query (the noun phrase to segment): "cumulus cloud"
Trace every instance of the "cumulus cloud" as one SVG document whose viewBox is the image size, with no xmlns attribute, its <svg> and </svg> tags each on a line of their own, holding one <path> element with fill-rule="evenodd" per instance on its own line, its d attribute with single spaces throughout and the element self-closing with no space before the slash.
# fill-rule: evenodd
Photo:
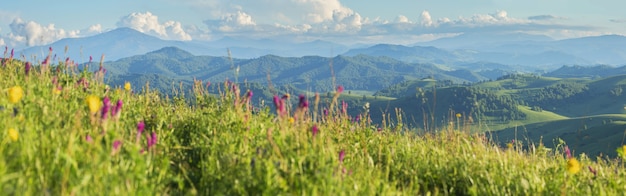
<svg viewBox="0 0 626 196">
<path fill-rule="evenodd" d="M 430 13 L 428 11 L 424 10 L 421 14 L 421 25 L 426 26 L 428 27 L 433 25 L 433 23 Z"/>
<path fill-rule="evenodd" d="M 181 40 L 191 40 L 192 38 L 183 28 L 181 23 L 176 21 L 167 21 L 163 23 L 159 22 L 158 16 L 154 15 L 150 12 L 146 12 L 144 13 L 132 13 L 126 16 L 121 18 L 117 23 L 117 27 L 129 27 L 137 30 L 141 32 L 154 35 L 164 39 Z"/>
<path fill-rule="evenodd" d="M 54 24 L 42 25 L 33 21 L 25 21 L 20 18 L 16 18 L 10 25 L 11 31 L 8 36 L 8 38 L 16 42 L 22 42 L 28 46 L 47 44 L 58 40 L 63 38 L 74 37 L 78 37 L 80 30 L 73 30 L 67 31 L 63 29 L 56 28 Z"/>
<path fill-rule="evenodd" d="M 204 22 L 211 30 L 223 32 L 231 32 L 245 30 L 252 30 L 256 27 L 256 23 L 250 15 L 242 11 L 238 11 L 234 13 L 228 13 L 223 15 L 217 20 L 205 20 Z"/>
<path fill-rule="evenodd" d="M 89 27 L 88 26 L 87 32 L 90 33 L 100 33 L 102 32 L 102 28 L 101 24 L 95 24 L 97 25 L 93 25 Z"/>
<path fill-rule="evenodd" d="M 409 18 L 403 15 L 400 15 L 396 17 L 395 22 L 398 23 L 412 23 L 409 19 Z"/>
</svg>

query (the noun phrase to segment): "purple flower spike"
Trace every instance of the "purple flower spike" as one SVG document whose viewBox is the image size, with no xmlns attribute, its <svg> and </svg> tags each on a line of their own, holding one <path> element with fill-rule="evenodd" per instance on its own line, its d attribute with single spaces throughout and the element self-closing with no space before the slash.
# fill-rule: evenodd
<svg viewBox="0 0 626 196">
<path fill-rule="evenodd" d="M 140 121 L 137 125 L 137 130 L 138 134 L 142 134 L 145 128 L 145 123 L 142 121 Z"/>
<path fill-rule="evenodd" d="M 313 125 L 312 130 L 312 136 L 314 137 L 318 134 L 319 130 L 319 128 L 315 125 Z"/>
<path fill-rule="evenodd" d="M 102 119 L 106 119 L 108 114 L 111 107 L 110 99 L 107 97 L 106 96 L 103 100 L 103 104 L 101 112 L 101 117 Z"/>
<path fill-rule="evenodd" d="M 280 115 L 278 116 L 282 116 L 285 112 L 284 104 L 283 100 L 278 97 L 279 96 L 274 96 L 273 101 L 275 105 L 277 113 Z"/>
<path fill-rule="evenodd" d="M 91 56 L 89 56 L 89 62 L 90 64 L 93 60 L 93 57 Z"/>
<path fill-rule="evenodd" d="M 253 96 L 253 92 L 252 91 L 248 91 L 247 94 L 247 98 L 249 99 Z"/>
<path fill-rule="evenodd" d="M 12 49 L 10 53 L 10 58 L 12 59 L 14 56 L 14 49 Z"/>
<path fill-rule="evenodd" d="M 342 163 L 345 157 L 345 151 L 343 150 L 341 150 L 339 154 L 339 162 Z"/>
<path fill-rule="evenodd" d="M 308 102 L 308 101 L 304 95 L 299 95 L 299 108 L 304 109 L 304 108 L 308 108 L 309 103 Z"/>
<path fill-rule="evenodd" d="M 26 62 L 25 65 L 25 75 L 28 75 L 30 71 L 31 67 L 31 63 L 30 62 Z"/>
<path fill-rule="evenodd" d="M 572 158 L 570 149 L 567 147 L 569 146 L 565 146 L 564 149 L 566 155 L 568 159 Z"/>
<path fill-rule="evenodd" d="M 588 166 L 589 171 L 594 174 L 595 177 L 597 174 L 597 170 L 594 169 L 590 166 Z"/>
<path fill-rule="evenodd" d="M 123 103 L 121 99 L 119 100 L 118 100 L 114 108 L 111 113 L 113 117 L 114 116 L 117 116 L 121 110 Z"/>
<path fill-rule="evenodd" d="M 122 144 L 123 143 L 119 140 L 115 140 L 113 143 L 113 149 L 114 151 L 118 151 L 120 148 Z"/>
</svg>

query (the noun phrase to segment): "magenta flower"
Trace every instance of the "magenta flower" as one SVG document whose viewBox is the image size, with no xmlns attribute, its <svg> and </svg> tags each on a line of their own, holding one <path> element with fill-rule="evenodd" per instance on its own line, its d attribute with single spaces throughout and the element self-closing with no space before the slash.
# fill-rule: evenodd
<svg viewBox="0 0 626 196">
<path fill-rule="evenodd" d="M 323 114 L 324 116 L 328 116 L 329 112 L 328 109 L 324 108 L 323 110 Z"/>
<path fill-rule="evenodd" d="M 253 95 L 253 92 L 252 91 L 248 91 L 247 93 L 247 97 L 249 101 L 252 97 Z"/>
<path fill-rule="evenodd" d="M 206 87 L 208 88 L 211 84 L 211 82 L 209 81 L 206 82 Z"/>
<path fill-rule="evenodd" d="M 89 62 L 90 64 L 93 60 L 93 57 L 91 56 L 89 56 Z"/>
<path fill-rule="evenodd" d="M 53 51 L 52 47 L 49 47 L 49 52 L 51 53 Z"/>
<path fill-rule="evenodd" d="M 123 143 L 119 140 L 115 140 L 113 143 L 113 149 L 114 151 L 118 151 L 120 148 L 122 144 Z"/>
<path fill-rule="evenodd" d="M 340 86 L 337 87 L 337 93 L 339 93 L 339 94 L 343 92 L 344 91 L 344 87 L 340 85 Z"/>
<path fill-rule="evenodd" d="M 86 142 L 91 143 L 93 142 L 93 138 L 89 135 L 86 135 L 85 140 Z"/>
<path fill-rule="evenodd" d="M 152 148 L 155 144 L 156 146 L 157 140 L 157 134 L 155 132 L 151 132 L 153 133 L 149 136 L 146 137 L 148 137 L 147 140 L 148 140 L 147 143 L 147 147 L 148 149 Z"/>
<path fill-rule="evenodd" d="M 342 102 L 342 112 L 343 114 L 347 114 L 348 105 L 347 102 L 343 101 Z"/>
<path fill-rule="evenodd" d="M 137 130 L 138 134 L 142 134 L 145 128 L 145 123 L 142 121 L 140 121 L 137 125 Z"/>
<path fill-rule="evenodd" d="M 589 171 L 594 174 L 595 177 L 597 175 L 597 171 L 590 166 L 588 166 Z"/>
<path fill-rule="evenodd" d="M 49 56 L 47 57 L 46 58 L 41 64 L 43 65 L 47 65 L 50 58 Z"/>
<path fill-rule="evenodd" d="M 10 58 L 12 59 L 14 56 L 14 49 L 12 49 L 10 53 Z"/>
<path fill-rule="evenodd" d="M 571 159 L 572 157 L 570 150 L 567 145 L 566 147 L 565 145 L 564 150 L 566 155 L 568 159 Z"/>
<path fill-rule="evenodd" d="M 25 65 L 25 75 L 28 75 L 30 71 L 31 67 L 31 63 L 30 62 L 26 62 Z"/>
<path fill-rule="evenodd" d="M 120 113 L 123 103 L 121 99 L 119 100 L 118 100 L 115 106 L 111 112 L 111 115 L 115 117 L 116 116 Z"/>
<path fill-rule="evenodd" d="M 103 120 L 107 119 L 107 116 L 111 107 L 110 99 L 108 97 L 104 97 L 103 101 L 103 105 L 101 111 L 101 117 Z"/>
<path fill-rule="evenodd" d="M 286 113 L 283 100 L 278 97 L 279 96 L 274 96 L 273 101 L 275 105 L 276 109 L 277 112 L 280 117 Z"/>
<path fill-rule="evenodd" d="M 339 162 L 342 163 L 345 157 L 345 151 L 343 150 L 342 149 L 339 153 Z"/>
<path fill-rule="evenodd" d="M 315 137 L 318 133 L 319 132 L 319 128 L 315 125 L 313 125 L 311 132 L 312 130 L 312 136 Z"/>
<path fill-rule="evenodd" d="M 299 108 L 302 109 L 308 108 L 309 103 L 308 102 L 308 101 L 304 95 L 299 95 Z"/>
</svg>

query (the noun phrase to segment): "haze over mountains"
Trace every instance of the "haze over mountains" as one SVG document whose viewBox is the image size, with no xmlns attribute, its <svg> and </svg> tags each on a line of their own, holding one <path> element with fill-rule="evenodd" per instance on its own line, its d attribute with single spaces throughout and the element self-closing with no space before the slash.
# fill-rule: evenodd
<svg viewBox="0 0 626 196">
<path fill-rule="evenodd" d="M 229 37 L 209 42 L 195 41 L 178 41 L 164 40 L 142 33 L 130 28 L 120 28 L 90 37 L 78 38 L 68 38 L 60 40 L 49 45 L 32 47 L 18 52 L 29 58 L 46 56 L 48 47 L 54 48 L 56 54 L 71 57 L 76 60 L 86 62 L 89 56 L 98 57 L 104 53 L 107 60 L 112 61 L 157 50 L 166 47 L 173 46 L 189 52 L 195 55 L 228 56 L 227 49 L 230 49 L 233 58 L 255 58 L 266 55 L 274 55 L 284 57 L 318 56 L 329 57 L 339 55 L 355 56 L 361 54 L 376 56 L 386 56 L 410 63 L 433 63 L 449 69 L 457 69 L 461 66 L 478 62 L 509 65 L 506 69 L 512 68 L 516 70 L 533 71 L 538 69 L 545 70 L 555 69 L 565 65 L 594 65 L 598 64 L 617 65 L 623 65 L 626 60 L 626 36 L 610 35 L 560 40 L 554 40 L 546 36 L 517 33 L 511 34 L 485 33 L 468 33 L 427 42 L 417 43 L 411 46 L 394 45 L 382 43 L 364 47 L 362 45 L 350 46 L 319 40 L 308 42 L 295 43 L 284 40 L 273 40 L 267 39 L 257 40 Z M 67 55 L 62 50 L 65 46 L 70 46 Z"/>
</svg>

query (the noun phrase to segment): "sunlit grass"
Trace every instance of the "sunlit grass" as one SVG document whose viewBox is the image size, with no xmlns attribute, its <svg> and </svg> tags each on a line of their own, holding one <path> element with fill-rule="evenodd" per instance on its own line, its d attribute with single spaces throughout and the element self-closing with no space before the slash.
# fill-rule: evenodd
<svg viewBox="0 0 626 196">
<path fill-rule="evenodd" d="M 620 160 L 591 161 L 587 156 L 567 157 L 563 145 L 550 149 L 540 146 L 525 148 L 516 141 L 508 147 L 494 145 L 484 134 L 472 134 L 455 129 L 463 118 L 460 114 L 452 125 L 435 133 L 415 134 L 400 122 L 389 123 L 397 126 L 382 126 L 370 122 L 366 112 L 358 118 L 348 116 L 338 99 L 342 89 L 335 93 L 331 103 L 320 102 L 314 97 L 276 95 L 274 102 L 283 106 L 269 104 L 259 111 L 252 109 L 250 99 L 255 95 L 230 82 L 219 84 L 222 92 L 219 96 L 210 95 L 203 82 L 197 81 L 191 92 L 181 91 L 176 97 L 163 97 L 146 85 L 141 87 L 126 85 L 106 88 L 101 73 L 90 73 L 77 70 L 74 64 L 59 63 L 47 66 L 36 65 L 31 67 L 20 61 L 3 59 L 4 64 L 0 69 L 0 137 L 0 194 L 5 195 L 94 195 L 152 195 L 175 194 L 226 195 L 260 194 L 269 195 L 402 195 L 433 194 L 505 195 L 547 195 L 570 194 L 577 195 L 620 194 L 626 191 L 625 170 Z M 276 107 L 277 114 L 270 112 L 269 107 Z M 14 90 L 18 85 L 22 92 Z"/>
</svg>

